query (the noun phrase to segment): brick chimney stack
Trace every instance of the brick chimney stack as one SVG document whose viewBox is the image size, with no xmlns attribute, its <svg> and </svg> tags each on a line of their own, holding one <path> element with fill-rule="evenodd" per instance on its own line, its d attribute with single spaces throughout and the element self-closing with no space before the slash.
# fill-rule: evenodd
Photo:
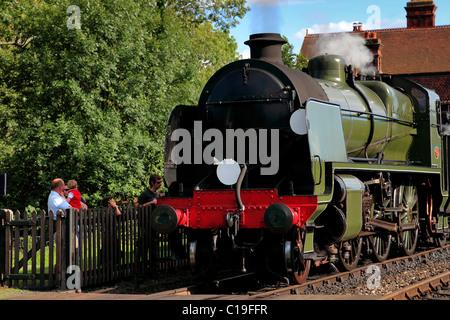
<svg viewBox="0 0 450 320">
<path fill-rule="evenodd" d="M 422 28 L 430 28 L 435 27 L 435 12 L 437 8 L 434 1 L 426 0 L 413 0 L 408 2 L 405 8 L 407 12 L 407 29 Z"/>
<path fill-rule="evenodd" d="M 362 22 L 354 22 L 353 25 L 353 32 L 361 32 L 363 31 L 362 26 L 363 26 Z"/>
</svg>

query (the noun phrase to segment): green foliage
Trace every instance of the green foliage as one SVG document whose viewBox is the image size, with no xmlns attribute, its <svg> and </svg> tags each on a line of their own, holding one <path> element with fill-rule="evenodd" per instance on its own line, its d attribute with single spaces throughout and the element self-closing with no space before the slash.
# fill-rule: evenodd
<svg viewBox="0 0 450 320">
<path fill-rule="evenodd" d="M 219 0 L 211 1 L 199 0 L 195 1 L 187 0 L 157 0 L 157 4 L 161 11 L 168 9 L 172 9 L 183 15 L 188 20 L 195 23 L 203 23 L 208 21 L 213 23 L 223 31 L 225 32 L 238 23 L 238 18 L 242 18 L 250 8 L 245 6 L 246 4 L 246 0 Z"/>
<path fill-rule="evenodd" d="M 0 206 L 21 210 L 28 206 L 46 210 L 50 183 L 54 178 L 73 179 L 78 181 L 80 191 L 90 206 L 97 206 L 103 196 L 114 195 L 118 201 L 136 198 L 148 184 L 148 176 L 154 172 L 162 174 L 163 162 L 165 125 L 170 112 L 176 104 L 196 104 L 205 81 L 219 68 L 235 59 L 237 46 L 226 30 L 235 23 L 235 18 L 243 15 L 245 1 L 220 1 L 221 5 L 205 8 L 198 11 L 198 7 L 186 7 L 188 1 L 167 1 L 163 11 L 156 2 L 140 0 L 95 1 L 89 0 L 7 0 L 0 3 L 0 43 L 15 43 L 0 46 L 0 172 L 8 172 L 8 196 L 0 200 Z M 65 11 L 71 4 L 80 7 L 81 29 L 69 29 L 66 22 L 71 15 Z M 215 17 L 214 24 L 206 21 L 212 13 Z"/>
<path fill-rule="evenodd" d="M 285 64 L 289 67 L 294 69 L 301 70 L 307 67 L 308 63 L 308 59 L 304 57 L 302 53 L 296 54 L 294 52 L 294 46 L 288 42 L 282 47 L 282 59 Z M 283 38 L 284 40 L 288 41 L 286 37 L 284 35 Z"/>
</svg>

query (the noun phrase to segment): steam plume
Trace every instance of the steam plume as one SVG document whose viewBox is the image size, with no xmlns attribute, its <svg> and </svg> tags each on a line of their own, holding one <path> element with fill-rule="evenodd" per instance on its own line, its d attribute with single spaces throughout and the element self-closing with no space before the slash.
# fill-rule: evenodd
<svg viewBox="0 0 450 320">
<path fill-rule="evenodd" d="M 252 8 L 252 18 L 251 33 L 280 33 L 280 18 L 279 0 L 273 1 L 266 1 L 268 5 L 258 6 Z"/>
<path fill-rule="evenodd" d="M 374 57 L 372 53 L 365 45 L 365 39 L 358 35 L 353 35 L 346 33 L 341 33 L 339 34 L 330 34 L 320 37 L 315 48 L 318 55 L 327 54 L 333 54 L 343 56 L 347 64 L 359 69 L 359 72 L 363 74 L 370 75 L 377 71 L 375 67 L 372 64 Z"/>
<path fill-rule="evenodd" d="M 446 135 L 450 135 L 450 113 L 448 113 L 444 116 L 446 117 L 443 119 L 442 129 L 442 133 Z"/>
</svg>

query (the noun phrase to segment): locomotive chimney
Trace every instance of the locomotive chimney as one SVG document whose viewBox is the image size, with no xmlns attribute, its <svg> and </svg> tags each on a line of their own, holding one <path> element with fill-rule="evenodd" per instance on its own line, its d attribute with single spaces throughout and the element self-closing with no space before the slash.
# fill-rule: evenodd
<svg viewBox="0 0 450 320">
<path fill-rule="evenodd" d="M 282 57 L 282 53 L 281 48 L 287 41 L 282 38 L 280 34 L 276 33 L 262 33 L 250 35 L 249 40 L 244 43 L 249 46 L 251 51 L 251 59 L 257 59 L 266 61 L 270 62 L 283 64 Z"/>
</svg>

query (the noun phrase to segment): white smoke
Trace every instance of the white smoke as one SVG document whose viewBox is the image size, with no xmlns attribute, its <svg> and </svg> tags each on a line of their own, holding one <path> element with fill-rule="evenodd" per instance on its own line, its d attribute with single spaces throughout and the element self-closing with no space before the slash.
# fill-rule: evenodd
<svg viewBox="0 0 450 320">
<path fill-rule="evenodd" d="M 280 11 L 279 0 L 275 1 L 263 1 L 266 2 L 274 2 L 277 4 L 269 5 L 259 5 L 252 8 L 251 23 L 251 34 L 262 33 L 280 33 L 280 27 L 281 15 Z"/>
<path fill-rule="evenodd" d="M 442 134 L 446 135 L 450 135 L 450 125 L 446 125 L 442 126 Z"/>
<path fill-rule="evenodd" d="M 444 116 L 442 125 L 441 130 L 443 135 L 450 135 L 450 113 L 446 113 Z"/>
<path fill-rule="evenodd" d="M 316 45 L 315 51 L 318 55 L 329 54 L 339 55 L 344 57 L 347 65 L 351 65 L 355 68 L 359 68 L 359 73 L 367 75 L 373 75 L 377 70 L 372 64 L 374 56 L 370 50 L 365 45 L 365 39 L 359 35 L 344 33 L 337 34 L 328 34 L 320 37 Z"/>
</svg>

